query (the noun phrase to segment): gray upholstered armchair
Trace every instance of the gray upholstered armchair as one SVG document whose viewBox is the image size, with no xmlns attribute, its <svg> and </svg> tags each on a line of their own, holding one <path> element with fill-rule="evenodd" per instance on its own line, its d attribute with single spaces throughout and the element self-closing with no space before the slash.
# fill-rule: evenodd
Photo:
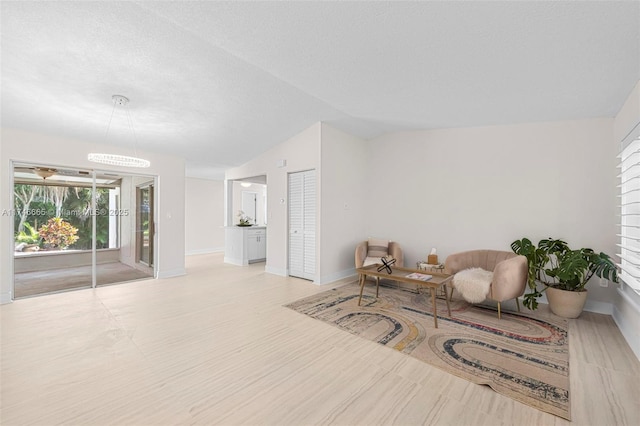
<svg viewBox="0 0 640 426">
<path fill-rule="evenodd" d="M 375 263 L 380 263 L 380 257 L 368 256 L 369 252 L 369 242 L 367 239 L 356 246 L 355 253 L 355 267 L 358 268 Z M 388 252 L 396 261 L 395 266 L 402 267 L 404 264 L 404 259 L 403 252 L 399 244 L 395 242 L 388 242 Z"/>
<path fill-rule="evenodd" d="M 528 263 L 526 257 L 507 251 L 485 250 L 473 250 L 453 254 L 448 256 L 445 262 L 445 273 L 455 274 L 463 270 L 471 268 L 479 268 L 493 272 L 488 298 L 497 302 L 498 312 L 498 318 L 501 318 L 501 302 L 510 299 L 516 299 L 518 311 L 520 311 L 519 303 L 517 298 L 524 294 L 528 275 Z M 450 284 L 452 288 L 449 298 L 452 298 L 455 278 Z"/>
</svg>

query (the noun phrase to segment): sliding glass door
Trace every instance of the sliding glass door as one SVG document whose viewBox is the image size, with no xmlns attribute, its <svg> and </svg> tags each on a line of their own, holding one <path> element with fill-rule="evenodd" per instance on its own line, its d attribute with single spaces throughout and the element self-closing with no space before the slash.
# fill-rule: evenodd
<svg viewBox="0 0 640 426">
<path fill-rule="evenodd" d="M 145 208 L 152 217 L 154 177 L 123 174 L 79 169 L 15 163 L 14 168 L 14 297 L 18 298 L 154 277 L 153 244 L 156 234 L 147 232 L 142 241 L 138 241 L 138 212 L 137 189 L 142 183 L 149 189 Z M 138 257 L 138 253 L 145 253 L 143 258 Z"/>
</svg>

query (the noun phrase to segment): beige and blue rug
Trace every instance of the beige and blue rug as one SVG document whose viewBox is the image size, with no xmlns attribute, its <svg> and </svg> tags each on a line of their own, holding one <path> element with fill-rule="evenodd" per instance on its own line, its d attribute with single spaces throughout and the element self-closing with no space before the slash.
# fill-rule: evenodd
<svg viewBox="0 0 640 426">
<path fill-rule="evenodd" d="M 327 323 L 364 338 L 392 348 L 477 384 L 487 385 L 497 392 L 535 408 L 570 420 L 568 320 L 550 315 L 541 320 L 532 314 L 502 312 L 502 319 L 498 320 L 496 311 L 490 308 L 454 300 L 451 307 L 452 318 L 448 317 L 445 300 L 437 298 L 438 329 L 434 328 L 431 303 L 428 290 L 421 290 L 421 294 L 389 286 L 380 288 L 380 297 L 376 299 L 371 285 L 367 285 L 361 306 L 357 305 L 360 290 L 355 282 L 285 305 L 291 309 Z"/>
</svg>

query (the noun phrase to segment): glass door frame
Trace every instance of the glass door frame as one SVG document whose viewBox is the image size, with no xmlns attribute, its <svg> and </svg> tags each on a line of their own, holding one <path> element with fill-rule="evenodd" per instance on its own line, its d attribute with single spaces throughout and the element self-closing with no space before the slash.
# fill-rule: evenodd
<svg viewBox="0 0 640 426">
<path fill-rule="evenodd" d="M 135 261 L 154 269 L 155 261 L 155 216 L 155 178 L 152 182 L 148 182 L 140 185 L 136 185 L 135 190 L 136 195 L 135 199 L 136 217 L 136 250 Z M 144 225 L 142 208 L 143 192 L 148 190 L 148 204 L 149 208 L 148 217 L 148 221 L 145 229 L 143 229 Z M 144 233 L 146 229 L 148 232 L 148 244 L 149 249 L 147 254 L 148 260 L 145 262 L 144 249 L 145 240 Z"/>
</svg>

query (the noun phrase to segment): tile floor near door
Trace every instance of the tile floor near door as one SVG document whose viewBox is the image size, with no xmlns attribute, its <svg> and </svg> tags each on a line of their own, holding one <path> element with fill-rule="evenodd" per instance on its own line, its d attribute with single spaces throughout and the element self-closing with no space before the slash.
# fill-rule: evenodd
<svg viewBox="0 0 640 426">
<path fill-rule="evenodd" d="M 165 425 L 200 424 L 307 425 L 311 424 L 362 425 L 631 425 L 640 424 L 640 364 L 610 317 L 586 312 L 578 319 L 570 321 L 570 360 L 573 423 L 537 410 L 432 367 L 416 359 L 284 308 L 284 304 L 330 288 L 302 280 L 266 274 L 263 264 L 240 267 L 223 264 L 221 254 L 187 257 L 188 275 L 172 279 L 150 280 L 24 299 L 1 307 L 1 425 Z"/>
</svg>

